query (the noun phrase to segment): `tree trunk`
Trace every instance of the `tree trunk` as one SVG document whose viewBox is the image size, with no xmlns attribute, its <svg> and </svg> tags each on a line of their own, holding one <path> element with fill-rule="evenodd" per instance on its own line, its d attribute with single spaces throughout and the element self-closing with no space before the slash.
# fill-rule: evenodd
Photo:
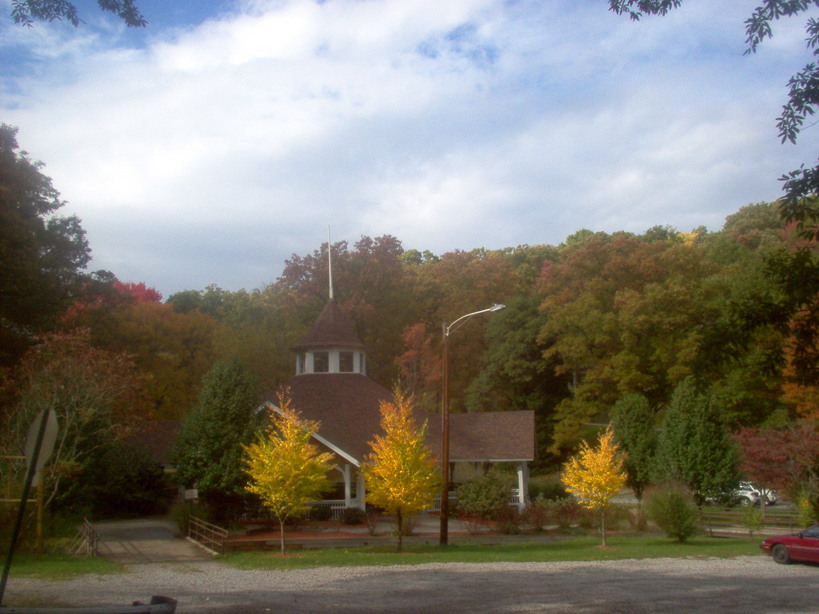
<svg viewBox="0 0 819 614">
<path fill-rule="evenodd" d="M 606 536 L 605 510 L 605 509 L 601 509 L 601 527 L 602 547 L 607 547 Z"/>
<path fill-rule="evenodd" d="M 397 515 L 398 542 L 397 552 L 402 552 L 403 538 L 403 518 L 402 514 L 400 510 L 398 510 Z"/>
<path fill-rule="evenodd" d="M 285 518 L 279 518 L 280 526 L 280 551 L 283 555 L 286 551 L 285 544 Z"/>
</svg>

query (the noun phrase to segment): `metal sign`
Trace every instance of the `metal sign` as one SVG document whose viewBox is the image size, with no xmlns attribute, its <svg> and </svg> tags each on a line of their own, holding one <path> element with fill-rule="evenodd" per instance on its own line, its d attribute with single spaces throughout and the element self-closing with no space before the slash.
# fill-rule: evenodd
<svg viewBox="0 0 819 614">
<path fill-rule="evenodd" d="M 26 467 L 30 468 L 33 464 L 35 468 L 33 480 L 36 483 L 39 477 L 39 473 L 41 469 L 48 460 L 53 452 L 57 437 L 58 427 L 56 412 L 53 409 L 49 410 L 44 410 L 37 419 L 33 421 L 30 427 L 25 447 Z M 41 442 L 38 450 L 36 445 L 41 428 L 43 429 Z"/>
</svg>

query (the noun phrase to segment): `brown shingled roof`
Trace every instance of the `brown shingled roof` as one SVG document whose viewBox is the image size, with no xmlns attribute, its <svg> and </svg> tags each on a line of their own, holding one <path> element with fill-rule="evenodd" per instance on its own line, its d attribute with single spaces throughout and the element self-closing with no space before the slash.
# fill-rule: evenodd
<svg viewBox="0 0 819 614">
<path fill-rule="evenodd" d="M 319 435 L 360 462 L 370 451 L 369 443 L 380 430 L 380 404 L 382 400 L 393 400 L 391 392 L 371 379 L 361 374 L 303 374 L 292 378 L 288 384 L 294 408 L 305 418 L 320 421 Z"/>
<path fill-rule="evenodd" d="M 382 432 L 380 425 L 380 402 L 393 400 L 392 392 L 365 376 L 358 374 L 304 374 L 292 378 L 288 384 L 294 406 L 306 418 L 321 421 L 319 435 L 360 462 L 370 451 L 369 441 Z M 450 457 L 452 461 L 510 461 L 533 460 L 535 455 L 534 411 L 509 411 L 453 414 L 450 421 Z M 428 443 L 435 456 L 440 453 L 441 427 L 440 415 L 419 412 L 416 417 L 420 425 L 426 419 L 428 426 Z"/>
<path fill-rule="evenodd" d="M 331 299 L 320 314 L 303 340 L 296 348 L 339 346 L 365 348 L 352 325 L 343 313 L 337 303 Z"/>
</svg>

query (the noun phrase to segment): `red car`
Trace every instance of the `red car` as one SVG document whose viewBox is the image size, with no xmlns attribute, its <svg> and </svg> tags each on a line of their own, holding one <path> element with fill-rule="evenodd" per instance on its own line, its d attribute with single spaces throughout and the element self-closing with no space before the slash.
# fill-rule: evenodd
<svg viewBox="0 0 819 614">
<path fill-rule="evenodd" d="M 819 525 L 815 525 L 795 535 L 776 536 L 765 539 L 760 545 L 761 549 L 772 557 L 775 562 L 782 564 L 786 564 L 792 561 L 799 561 L 819 563 Z"/>
</svg>

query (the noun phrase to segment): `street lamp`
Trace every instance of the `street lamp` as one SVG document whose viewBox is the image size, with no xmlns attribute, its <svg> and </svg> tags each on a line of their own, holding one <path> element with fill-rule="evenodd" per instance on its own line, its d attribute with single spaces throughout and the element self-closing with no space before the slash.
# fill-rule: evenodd
<svg viewBox="0 0 819 614">
<path fill-rule="evenodd" d="M 440 514 L 440 545 L 448 545 L 449 493 L 449 428 L 448 351 L 449 335 L 460 325 L 473 316 L 498 311 L 506 307 L 502 304 L 495 304 L 489 308 L 463 315 L 448 325 L 444 322 L 442 328 L 443 335 L 442 350 L 442 368 L 443 398 L 442 421 L 441 450 L 441 491 Z"/>
</svg>

